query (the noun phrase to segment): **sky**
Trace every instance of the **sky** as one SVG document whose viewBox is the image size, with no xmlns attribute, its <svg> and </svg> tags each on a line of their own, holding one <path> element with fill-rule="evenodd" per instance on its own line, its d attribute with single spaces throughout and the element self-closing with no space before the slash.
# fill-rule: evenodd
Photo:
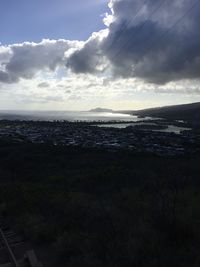
<svg viewBox="0 0 200 267">
<path fill-rule="evenodd" d="M 200 37 L 199 33 L 200 19 L 200 0 L 142 0 L 22 0 L 0 0 L 0 110 L 86 110 L 97 107 L 102 107 L 116 109 L 139 109 L 151 107 L 187 103 L 200 101 Z"/>
<path fill-rule="evenodd" d="M 108 9 L 105 1 L 85 0 L 87 1 L 75 0 L 9 0 L 0 0 L 0 21 L 1 27 L 0 29 L 1 43 L 6 44 L 19 43 L 29 41 L 39 42 L 43 39 L 64 39 L 66 38 L 70 40 L 87 40 L 92 32 L 100 30 L 104 26 L 102 22 L 101 14 L 105 13 Z"/>
</svg>

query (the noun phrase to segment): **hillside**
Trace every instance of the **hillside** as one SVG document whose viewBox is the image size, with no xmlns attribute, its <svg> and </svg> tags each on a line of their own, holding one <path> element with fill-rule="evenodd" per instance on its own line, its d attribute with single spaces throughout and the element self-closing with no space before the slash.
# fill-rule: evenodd
<svg viewBox="0 0 200 267">
<path fill-rule="evenodd" d="M 136 111 L 129 112 L 132 113 L 130 114 L 141 116 L 148 116 L 162 118 L 173 120 L 183 120 L 199 124 L 200 120 L 200 102 L 196 103 L 170 106 L 155 108 L 147 109 Z"/>
<path fill-rule="evenodd" d="M 43 266 L 96 267 L 130 267 L 134 266 L 147 267 L 161 266 L 166 267 L 190 267 L 199 266 L 200 259 L 199 224 L 200 213 L 199 204 L 199 176 L 200 170 L 199 157 L 176 157 L 172 158 L 149 155 L 137 155 L 129 151 L 111 152 L 59 146 L 53 146 L 46 144 L 16 143 L 0 140 L 0 211 L 7 215 L 15 228 L 33 243 L 49 248 L 54 253 L 48 252 L 48 261 L 55 258 L 55 263 L 46 264 L 42 256 Z"/>
</svg>

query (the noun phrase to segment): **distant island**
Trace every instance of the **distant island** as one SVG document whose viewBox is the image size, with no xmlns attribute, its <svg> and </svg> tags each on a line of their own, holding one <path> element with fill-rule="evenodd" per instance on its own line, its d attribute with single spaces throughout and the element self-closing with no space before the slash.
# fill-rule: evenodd
<svg viewBox="0 0 200 267">
<path fill-rule="evenodd" d="M 88 112 L 100 112 L 98 113 L 106 112 L 107 114 L 107 112 L 111 113 L 114 111 L 111 109 L 102 108 L 98 107 L 99 108 L 92 109 Z"/>
</svg>

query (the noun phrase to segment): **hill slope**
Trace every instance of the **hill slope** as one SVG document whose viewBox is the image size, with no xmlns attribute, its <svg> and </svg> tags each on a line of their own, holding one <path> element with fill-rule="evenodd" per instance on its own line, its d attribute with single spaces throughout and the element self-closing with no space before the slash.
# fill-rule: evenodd
<svg viewBox="0 0 200 267">
<path fill-rule="evenodd" d="M 200 102 L 196 103 L 170 106 L 155 108 L 147 109 L 136 111 L 132 111 L 131 114 L 135 115 L 144 116 L 148 116 L 161 118 L 177 120 L 183 120 L 191 122 L 194 122 L 199 124 L 200 120 Z"/>
</svg>

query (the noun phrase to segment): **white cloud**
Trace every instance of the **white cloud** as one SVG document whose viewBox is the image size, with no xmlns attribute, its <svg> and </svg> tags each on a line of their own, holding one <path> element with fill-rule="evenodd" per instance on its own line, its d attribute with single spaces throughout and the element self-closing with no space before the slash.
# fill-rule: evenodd
<svg viewBox="0 0 200 267">
<path fill-rule="evenodd" d="M 64 66 L 65 62 L 65 54 L 67 50 L 73 48 L 77 48 L 81 46 L 82 42 L 76 41 L 70 41 L 60 39 L 62 40 L 44 40 L 39 43 L 27 42 L 20 44 L 15 44 L 4 47 L 0 46 L 0 82 L 5 82 L 10 83 L 20 81 L 18 80 L 22 78 L 27 79 L 31 79 L 40 71 L 46 71 L 48 70 L 53 72 L 59 66 Z"/>
</svg>

